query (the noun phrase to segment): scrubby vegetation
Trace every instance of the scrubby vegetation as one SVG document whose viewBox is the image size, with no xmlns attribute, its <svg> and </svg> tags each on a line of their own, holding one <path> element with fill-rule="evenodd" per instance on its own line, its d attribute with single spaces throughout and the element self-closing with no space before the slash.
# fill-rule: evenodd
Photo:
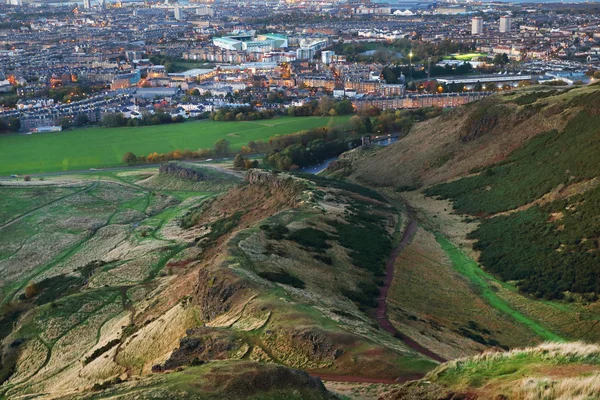
<svg viewBox="0 0 600 400">
<path fill-rule="evenodd" d="M 353 264 L 369 271 L 378 276 L 383 275 L 385 271 L 385 261 L 389 255 L 392 249 L 391 238 L 384 228 L 385 224 L 384 218 L 376 214 L 376 207 L 366 202 L 361 201 L 357 201 L 348 208 L 346 219 L 347 223 L 333 223 L 332 226 L 336 229 L 338 236 L 338 240 L 340 244 L 350 250 L 350 254 Z"/>
<path fill-rule="evenodd" d="M 452 200 L 458 212 L 474 215 L 482 215 L 510 210 L 536 200 L 561 184 L 571 184 L 600 175 L 599 145 L 597 139 L 597 127 L 600 122 L 600 118 L 583 112 L 571 120 L 563 132 L 551 131 L 536 136 L 526 144 L 512 153 L 507 160 L 487 168 L 476 176 L 469 177 L 448 183 L 440 184 L 426 190 L 426 194 Z"/>
<path fill-rule="evenodd" d="M 328 239 L 330 239 L 327 233 L 317 229 L 311 228 L 302 228 L 291 233 L 288 237 L 288 239 L 296 242 L 303 246 L 319 252 L 331 247 L 327 242 Z"/>
<path fill-rule="evenodd" d="M 300 279 L 292 275 L 283 269 L 279 271 L 275 272 L 266 271 L 268 272 L 262 272 L 258 273 L 259 276 L 270 281 L 287 285 L 297 288 L 302 289 L 305 287 L 305 283 Z"/>
<path fill-rule="evenodd" d="M 600 291 L 600 250 L 597 217 L 600 213 L 600 190 L 592 189 L 564 200 L 555 200 L 555 195 L 566 188 L 592 180 L 600 175 L 600 146 L 597 139 L 597 128 L 600 123 L 600 117 L 593 112 L 597 91 L 575 97 L 570 103 L 585 109 L 570 120 L 562 133 L 555 130 L 539 134 L 514 152 L 504 161 L 483 169 L 476 175 L 426 188 L 425 194 L 451 200 L 458 212 L 482 218 L 479 228 L 470 235 L 476 240 L 475 249 L 481 251 L 480 261 L 489 271 L 497 274 L 504 280 L 516 281 L 520 289 L 535 296 L 550 299 L 562 298 L 565 292 L 580 293 L 593 300 Z M 531 99 L 545 98 L 557 92 L 533 92 L 520 102 L 527 105 Z M 493 215 L 509 210 L 513 211 L 505 215 Z M 544 196 L 546 200 L 536 205 Z"/>
<path fill-rule="evenodd" d="M 481 252 L 481 262 L 491 271 L 498 274 L 505 280 L 517 280 L 519 288 L 538 297 L 553 298 L 563 298 L 563 292 L 569 291 L 579 293 L 600 293 L 600 233 L 597 217 L 600 213 L 600 187 L 565 200 L 556 201 L 543 206 L 535 206 L 527 210 L 507 215 L 483 220 L 479 228 L 470 236 L 478 241 L 474 247 Z"/>
<path fill-rule="evenodd" d="M 380 194 L 376 191 L 372 189 L 350 182 L 342 180 L 330 179 L 321 176 L 315 175 L 304 174 L 298 173 L 297 175 L 314 183 L 318 185 L 323 186 L 344 190 L 358 194 L 362 196 L 367 197 L 387 204 L 387 200 Z"/>
<path fill-rule="evenodd" d="M 531 104 L 535 102 L 540 99 L 551 97 L 561 92 L 558 90 L 545 90 L 547 91 L 540 90 L 536 90 L 525 94 L 518 97 L 510 102 L 520 105 L 526 105 Z"/>
<path fill-rule="evenodd" d="M 249 105 L 248 107 L 242 107 L 234 108 L 224 107 L 215 112 L 210 113 L 210 119 L 216 121 L 249 121 L 271 119 L 276 115 L 274 110 L 267 110 L 259 111 Z"/>
<path fill-rule="evenodd" d="M 240 220 L 243 215 L 243 211 L 239 211 L 230 216 L 223 217 L 214 222 L 210 226 L 210 232 L 208 236 L 209 240 L 215 240 L 222 236 L 231 231 L 238 225 Z"/>
</svg>

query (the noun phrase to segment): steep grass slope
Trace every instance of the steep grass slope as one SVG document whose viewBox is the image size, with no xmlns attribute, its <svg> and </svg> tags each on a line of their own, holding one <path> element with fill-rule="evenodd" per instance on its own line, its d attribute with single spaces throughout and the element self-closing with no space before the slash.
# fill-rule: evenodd
<svg viewBox="0 0 600 400">
<path fill-rule="evenodd" d="M 535 88 L 495 96 L 451 111 L 437 118 L 418 124 L 395 144 L 383 149 L 353 150 L 327 171 L 334 176 L 347 176 L 369 186 L 385 187 L 391 197 L 415 207 L 414 216 L 435 239 L 436 243 L 420 234 L 396 266 L 401 277 L 420 287 L 427 287 L 428 297 L 447 299 L 451 304 L 453 322 L 435 302 L 417 294 L 410 296 L 414 289 L 405 289 L 406 281 L 397 280 L 395 318 L 408 329 L 420 331 L 419 340 L 446 352 L 450 358 L 457 355 L 456 343 L 470 355 L 476 346 L 451 338 L 457 333 L 482 345 L 523 346 L 539 340 L 600 340 L 600 304 L 597 300 L 599 266 L 598 257 L 598 189 L 598 109 L 600 90 L 597 86 L 567 89 Z M 506 331 L 483 317 L 496 312 L 519 328 Z M 465 302 L 472 294 L 478 298 L 480 314 L 470 312 L 473 302 Z M 453 296 L 454 288 L 463 287 L 466 281 L 469 285 L 462 296 Z M 443 282 L 431 274 L 431 269 L 439 270 L 446 278 Z"/>
<path fill-rule="evenodd" d="M 381 397 L 387 400 L 413 400 L 464 399 L 475 400 L 498 399 L 530 400 L 537 399 L 594 399 L 600 397 L 600 346 L 581 343 L 570 343 L 566 344 L 546 343 L 539 346 L 513 350 L 509 352 L 495 352 L 485 353 L 474 357 L 458 359 L 443 365 L 430 372 L 426 377 L 419 381 L 412 382 Z"/>
</svg>

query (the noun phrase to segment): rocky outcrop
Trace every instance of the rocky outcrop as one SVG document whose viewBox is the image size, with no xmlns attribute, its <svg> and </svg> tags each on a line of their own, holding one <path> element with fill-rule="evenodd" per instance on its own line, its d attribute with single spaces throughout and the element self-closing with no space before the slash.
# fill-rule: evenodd
<svg viewBox="0 0 600 400">
<path fill-rule="evenodd" d="M 280 189 L 287 189 L 295 191 L 301 191 L 307 189 L 306 183 L 301 179 L 297 178 L 285 173 L 278 173 L 255 169 L 250 169 L 246 175 L 246 181 L 251 184 L 257 184 L 271 186 L 269 187 Z"/>
<path fill-rule="evenodd" d="M 194 365 L 214 360 L 239 359 L 246 351 L 248 346 L 241 338 L 235 338 L 233 333 L 227 330 L 204 327 L 199 327 L 190 329 L 186 332 L 187 336 L 181 339 L 179 348 L 174 351 L 164 365 L 164 370 L 170 370 L 175 369 L 181 366 Z"/>
<path fill-rule="evenodd" d="M 223 269 L 215 273 L 214 272 L 204 269 L 199 272 L 199 282 L 193 294 L 192 298 L 194 304 L 198 305 L 201 313 L 201 318 L 206 321 L 210 321 L 225 313 L 229 312 L 235 305 L 246 301 L 251 295 L 251 291 L 246 282 L 236 275 Z"/>
<path fill-rule="evenodd" d="M 214 380 L 230 398 L 235 398 L 239 399 L 246 398 L 259 393 L 269 393 L 286 392 L 292 390 L 306 394 L 301 398 L 324 399 L 335 399 L 336 397 L 329 393 L 319 378 L 312 377 L 306 372 L 278 365 L 270 364 L 258 364 L 261 368 L 254 368 L 250 370 L 246 370 L 243 374 L 239 374 L 222 377 L 218 376 Z M 211 378 L 209 373 L 207 380 Z M 306 397 L 307 393 L 310 397 Z"/>
<path fill-rule="evenodd" d="M 318 329 L 311 328 L 296 330 L 291 329 L 267 330 L 263 335 L 263 340 L 269 347 L 277 359 L 290 366 L 311 369 L 323 368 L 331 366 L 343 353 L 343 346 L 335 340 L 329 335 Z"/>
<path fill-rule="evenodd" d="M 195 182 L 205 181 L 210 182 L 237 182 L 241 180 L 241 176 L 239 173 L 222 168 L 202 165 L 193 164 L 175 161 L 171 161 L 160 166 L 159 170 L 159 174 L 172 176 L 184 180 Z"/>
<path fill-rule="evenodd" d="M 162 164 L 159 169 L 159 173 L 174 176 L 181 179 L 193 181 L 198 182 L 206 179 L 207 175 L 196 169 L 188 168 L 181 164 L 174 162 L 167 162 L 169 163 Z"/>
</svg>

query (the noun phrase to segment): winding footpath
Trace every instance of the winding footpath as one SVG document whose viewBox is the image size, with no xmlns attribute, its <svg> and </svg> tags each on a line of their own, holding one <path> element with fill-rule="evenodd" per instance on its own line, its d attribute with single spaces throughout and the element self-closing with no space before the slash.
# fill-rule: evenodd
<svg viewBox="0 0 600 400">
<path fill-rule="evenodd" d="M 418 228 L 418 224 L 415 219 L 410 216 L 411 212 L 409 208 L 409 222 L 403 234 L 401 241 L 392 251 L 386 263 L 386 275 L 384 283 L 380 290 L 380 295 L 378 298 L 378 306 L 376 310 L 376 319 L 381 328 L 403 341 L 408 347 L 425 356 L 441 363 L 447 361 L 435 353 L 421 345 L 411 338 L 397 330 L 390 321 L 387 314 L 387 297 L 394 277 L 395 263 L 397 258 L 412 240 Z M 356 383 L 398 384 L 422 378 L 422 374 L 406 374 L 401 376 L 394 380 L 342 375 L 314 373 L 310 373 L 312 376 L 317 377 L 325 381 Z"/>
<path fill-rule="evenodd" d="M 394 278 L 395 262 L 397 258 L 411 241 L 415 234 L 418 227 L 417 222 L 409 215 L 409 222 L 400 242 L 392 252 L 389 257 L 386 263 L 386 275 L 384 284 L 380 291 L 380 295 L 378 299 L 378 306 L 376 312 L 377 321 L 381 327 L 388 332 L 399 338 L 412 349 L 430 358 L 439 362 L 445 362 L 446 360 L 418 343 L 406 335 L 400 332 L 393 326 L 388 317 L 387 310 L 387 301 L 388 293 Z"/>
</svg>

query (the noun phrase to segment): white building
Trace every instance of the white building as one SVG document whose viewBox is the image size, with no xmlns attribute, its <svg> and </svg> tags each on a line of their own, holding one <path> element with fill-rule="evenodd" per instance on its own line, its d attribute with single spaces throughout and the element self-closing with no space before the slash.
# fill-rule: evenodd
<svg viewBox="0 0 600 400">
<path fill-rule="evenodd" d="M 184 12 L 183 11 L 179 6 L 175 6 L 174 11 L 174 15 L 176 20 L 183 20 L 184 16 Z"/>
<path fill-rule="evenodd" d="M 473 18 L 472 19 L 472 27 L 471 31 L 472 35 L 478 35 L 483 33 L 483 19 L 480 17 L 475 17 Z"/>
<path fill-rule="evenodd" d="M 327 65 L 331 64 L 333 56 L 335 55 L 335 52 L 333 51 L 322 51 L 321 55 L 322 61 L 322 63 Z"/>
<path fill-rule="evenodd" d="M 90 9 L 91 7 L 91 0 L 84 0 L 83 3 L 84 10 L 85 9 Z"/>
<path fill-rule="evenodd" d="M 196 9 L 196 13 L 197 15 L 206 16 L 213 16 L 214 14 L 214 9 L 211 8 L 206 5 L 204 5 Z"/>
<path fill-rule="evenodd" d="M 311 59 L 313 58 L 315 54 L 315 50 L 311 48 L 301 48 L 303 47 L 296 49 L 296 56 L 297 60 L 304 60 Z"/>
<path fill-rule="evenodd" d="M 500 32 L 503 33 L 507 33 L 511 31 L 511 17 L 509 16 L 501 16 L 500 19 Z"/>
</svg>

